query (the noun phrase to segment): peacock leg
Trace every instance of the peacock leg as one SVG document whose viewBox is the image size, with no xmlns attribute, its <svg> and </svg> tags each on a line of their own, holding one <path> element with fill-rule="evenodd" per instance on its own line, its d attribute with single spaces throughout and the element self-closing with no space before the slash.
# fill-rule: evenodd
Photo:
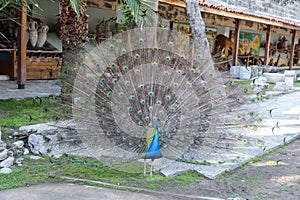
<svg viewBox="0 0 300 200">
<path fill-rule="evenodd" d="M 144 176 L 146 176 L 146 159 L 144 159 Z"/>
<path fill-rule="evenodd" d="M 150 177 L 152 177 L 153 166 L 154 160 L 152 157 L 151 161 L 150 172 Z"/>
</svg>

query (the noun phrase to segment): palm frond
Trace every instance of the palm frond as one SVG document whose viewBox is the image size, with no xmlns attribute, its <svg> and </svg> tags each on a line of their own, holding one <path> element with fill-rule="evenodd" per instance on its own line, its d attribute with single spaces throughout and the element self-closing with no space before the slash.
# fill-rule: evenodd
<svg viewBox="0 0 300 200">
<path fill-rule="evenodd" d="M 80 15 L 80 10 L 81 12 L 80 6 L 81 8 L 80 3 L 82 3 L 78 0 L 70 0 L 71 5 L 74 10 L 79 17 Z"/>
<path fill-rule="evenodd" d="M 139 26 L 143 26 L 145 24 L 145 20 L 149 22 L 153 25 L 154 21 L 155 21 L 154 19 L 156 16 L 157 15 L 155 9 L 157 2 L 156 0 L 123 0 L 123 2 L 131 8 L 131 12 L 137 25 Z"/>
<path fill-rule="evenodd" d="M 6 20 L 11 21 L 19 25 L 21 25 L 17 19 L 10 11 L 10 9 L 21 10 L 21 6 L 22 6 L 24 1 L 22 0 L 2 0 L 0 3 L 0 16 L 1 20 Z M 40 8 L 37 3 L 37 0 L 28 0 L 25 5 L 26 6 L 28 11 L 31 11 L 31 9 L 29 5 L 31 4 L 35 5 L 39 10 Z M 0 31 L 0 38 L 3 38 L 7 40 L 7 39 Z"/>
</svg>

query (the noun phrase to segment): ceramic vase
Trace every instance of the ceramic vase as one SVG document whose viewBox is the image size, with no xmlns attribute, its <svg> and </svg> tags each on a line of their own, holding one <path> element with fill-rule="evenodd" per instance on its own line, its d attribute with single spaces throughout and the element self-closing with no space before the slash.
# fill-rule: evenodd
<svg viewBox="0 0 300 200">
<path fill-rule="evenodd" d="M 43 46 L 45 43 L 47 39 L 47 33 L 49 29 L 50 28 L 46 25 L 42 26 L 41 30 L 38 35 L 37 46 L 38 47 L 43 47 Z"/>
<path fill-rule="evenodd" d="M 29 39 L 32 46 L 35 47 L 37 43 L 38 37 L 38 30 L 37 32 L 38 25 L 36 21 L 31 21 L 31 23 L 30 21 L 28 25 L 29 35 Z"/>
</svg>

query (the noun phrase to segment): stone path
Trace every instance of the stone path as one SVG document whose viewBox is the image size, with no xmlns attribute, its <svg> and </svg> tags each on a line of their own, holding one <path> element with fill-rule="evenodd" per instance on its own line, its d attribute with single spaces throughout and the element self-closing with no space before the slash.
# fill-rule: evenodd
<svg viewBox="0 0 300 200">
<path fill-rule="evenodd" d="M 17 188 L 8 190 L 0 191 L 0 199 L 3 200 L 67 200 L 167 200 L 171 199 L 178 200 L 197 199 L 216 200 L 223 200 L 219 198 L 197 196 L 193 196 L 183 195 L 168 193 L 164 193 L 149 191 L 145 193 L 129 191 L 125 191 L 106 188 L 96 187 L 83 185 L 79 185 L 64 183 L 57 183 L 55 184 L 49 183 L 45 184 L 41 184 L 28 187 Z"/>
<path fill-rule="evenodd" d="M 269 95 L 269 99 L 262 103 L 260 106 L 267 114 L 269 109 L 275 108 L 272 113 L 272 118 L 270 115 L 266 115 L 266 121 L 264 126 L 253 132 L 247 133 L 247 136 L 253 139 L 254 141 L 258 138 L 263 140 L 264 144 L 260 147 L 256 145 L 248 146 L 240 146 L 231 151 L 219 149 L 215 154 L 210 155 L 206 160 L 212 162 L 221 161 L 222 165 L 218 162 L 210 165 L 197 165 L 173 161 L 164 158 L 156 160 L 154 163 L 154 168 L 166 176 L 172 176 L 186 172 L 189 170 L 193 170 L 205 176 L 210 179 L 214 179 L 225 171 L 235 169 L 256 157 L 268 152 L 294 140 L 300 136 L 300 95 L 300 90 L 291 93 L 279 96 Z M 275 127 L 278 122 L 279 127 Z"/>
<path fill-rule="evenodd" d="M 11 98 L 18 99 L 22 99 L 38 97 L 45 97 L 53 95 L 54 96 L 59 96 L 61 88 L 57 85 L 58 81 L 56 80 L 30 80 L 26 82 L 25 89 L 17 89 L 17 82 L 15 81 L 0 81 L 0 100 L 10 99 Z"/>
</svg>

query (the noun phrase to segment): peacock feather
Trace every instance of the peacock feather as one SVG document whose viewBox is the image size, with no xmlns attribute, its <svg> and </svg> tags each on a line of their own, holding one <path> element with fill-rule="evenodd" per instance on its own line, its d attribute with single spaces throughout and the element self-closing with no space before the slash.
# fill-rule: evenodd
<svg viewBox="0 0 300 200">
<path fill-rule="evenodd" d="M 78 69 L 78 73 L 64 72 L 64 83 L 71 86 L 66 92 L 71 94 L 73 103 L 65 103 L 63 113 L 71 114 L 73 129 L 67 133 L 69 138 L 78 138 L 80 148 L 86 148 L 90 154 L 104 163 L 115 168 L 120 165 L 143 158 L 155 158 L 164 157 L 174 160 L 183 158 L 192 149 L 197 149 L 197 159 L 205 159 L 210 154 L 216 152 L 218 148 L 233 149 L 236 144 L 246 144 L 250 142 L 244 137 L 248 131 L 255 130 L 262 121 L 258 107 L 254 105 L 242 105 L 246 102 L 244 96 L 248 91 L 245 87 L 242 92 L 233 88 L 233 81 L 226 79 L 215 69 L 209 52 L 204 44 L 195 43 L 188 37 L 174 31 L 156 28 L 132 29 L 131 30 L 115 35 L 113 39 L 104 42 L 99 45 L 89 45 L 81 60 L 74 56 L 73 60 L 77 61 L 75 66 L 70 66 L 70 69 Z"/>
</svg>

